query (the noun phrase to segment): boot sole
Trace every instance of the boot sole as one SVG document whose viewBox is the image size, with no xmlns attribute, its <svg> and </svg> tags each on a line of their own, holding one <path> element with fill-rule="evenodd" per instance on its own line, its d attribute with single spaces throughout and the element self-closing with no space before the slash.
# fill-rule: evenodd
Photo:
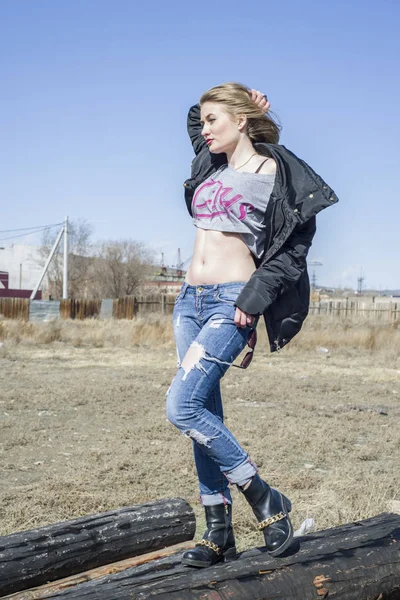
<svg viewBox="0 0 400 600">
<path fill-rule="evenodd" d="M 195 560 L 182 558 L 181 562 L 183 565 L 196 567 L 199 568 L 206 568 L 212 566 L 221 562 L 228 562 L 233 561 L 237 559 L 237 554 L 236 547 L 230 548 L 217 560 L 213 562 L 208 562 L 206 565 L 204 562 Z"/>
</svg>

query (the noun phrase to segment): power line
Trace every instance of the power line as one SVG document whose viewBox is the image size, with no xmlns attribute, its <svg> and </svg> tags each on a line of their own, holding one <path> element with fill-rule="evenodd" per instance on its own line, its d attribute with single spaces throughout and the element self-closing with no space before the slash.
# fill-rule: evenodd
<svg viewBox="0 0 400 600">
<path fill-rule="evenodd" d="M 4 230 L 0 230 L 0 233 L 8 233 L 22 231 L 27 231 L 32 229 L 47 228 L 58 226 L 64 224 L 61 222 L 59 223 L 47 225 L 43 225 L 25 228 L 16 229 Z"/>
<path fill-rule="evenodd" d="M 0 242 L 12 239 L 20 238 L 21 237 L 25 237 L 32 234 L 39 233 L 48 229 L 61 225 L 62 224 L 57 224 L 53 225 L 47 226 L 42 226 L 42 227 L 35 230 L 32 230 L 26 233 L 10 236 L 3 238 L 0 239 Z"/>
</svg>

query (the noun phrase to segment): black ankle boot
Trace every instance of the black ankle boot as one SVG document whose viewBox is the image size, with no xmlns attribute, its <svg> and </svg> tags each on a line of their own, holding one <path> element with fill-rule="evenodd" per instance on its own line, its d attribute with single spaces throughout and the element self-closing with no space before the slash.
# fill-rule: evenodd
<svg viewBox="0 0 400 600">
<path fill-rule="evenodd" d="M 278 556 L 284 552 L 290 545 L 293 539 L 293 528 L 288 514 L 291 510 L 291 503 L 289 499 L 263 481 L 257 473 L 252 479 L 250 484 L 247 489 L 243 490 L 239 485 L 238 488 L 244 495 L 251 506 L 256 517 L 259 522 L 258 529 L 263 531 L 266 547 L 269 553 L 273 556 Z"/>
<path fill-rule="evenodd" d="M 181 564 L 198 567 L 207 567 L 223 560 L 234 560 L 236 557 L 236 549 L 232 526 L 232 505 L 217 504 L 219 505 L 205 506 L 207 529 L 201 541 L 197 543 L 195 548 L 184 553 Z"/>
</svg>

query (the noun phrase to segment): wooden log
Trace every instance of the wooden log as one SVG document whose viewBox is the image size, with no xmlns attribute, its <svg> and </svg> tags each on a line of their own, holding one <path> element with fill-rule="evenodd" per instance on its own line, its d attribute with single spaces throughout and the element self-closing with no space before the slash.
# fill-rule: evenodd
<svg viewBox="0 0 400 600">
<path fill-rule="evenodd" d="M 334 598 L 338 600 L 398 600 L 400 596 L 400 515 L 383 514 L 373 518 L 311 534 L 297 540 L 300 547 L 291 549 L 287 556 L 273 559 L 264 549 L 256 549 L 245 553 L 236 561 L 204 569 L 198 569 L 182 566 L 179 554 L 161 559 L 63 591 L 58 592 L 46 598 L 61 600 L 147 600 L 236 600 L 305 600 L 323 598 Z"/>
<path fill-rule="evenodd" d="M 188 542 L 182 542 L 166 548 L 113 563 L 87 571 L 38 587 L 11 594 L 12 595 L 2 596 L 2 600 L 43 600 L 50 597 L 56 592 L 70 588 L 84 582 L 91 581 L 107 575 L 118 573 L 132 567 L 137 566 L 193 548 L 195 544 L 192 540 Z"/>
<path fill-rule="evenodd" d="M 195 531 L 195 517 L 192 509 L 186 501 L 176 498 L 158 501 L 84 517 L 33 530 L 15 533 L 8 536 L 0 537 L 0 596 L 39 585 L 130 557 L 159 549 L 192 539 Z"/>
</svg>

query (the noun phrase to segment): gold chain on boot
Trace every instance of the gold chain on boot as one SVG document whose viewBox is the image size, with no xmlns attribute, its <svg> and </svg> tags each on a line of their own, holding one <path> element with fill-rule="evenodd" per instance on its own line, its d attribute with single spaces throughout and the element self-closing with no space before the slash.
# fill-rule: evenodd
<svg viewBox="0 0 400 600">
<path fill-rule="evenodd" d="M 274 523 L 287 517 L 287 515 L 282 512 L 278 513 L 278 514 L 268 518 L 264 520 L 257 525 L 257 529 L 260 530 L 264 529 Z"/>
<path fill-rule="evenodd" d="M 196 543 L 196 546 L 205 546 L 209 548 L 214 551 L 217 555 L 221 554 L 221 548 L 212 542 L 208 540 L 203 539 Z"/>
</svg>

